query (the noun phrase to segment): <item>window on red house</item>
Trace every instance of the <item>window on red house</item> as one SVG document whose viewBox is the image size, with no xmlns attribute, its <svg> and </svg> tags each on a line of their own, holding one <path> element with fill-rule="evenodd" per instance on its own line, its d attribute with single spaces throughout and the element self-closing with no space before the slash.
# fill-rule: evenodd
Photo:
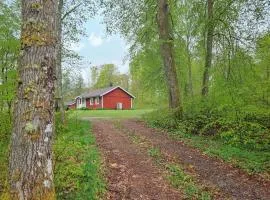
<svg viewBox="0 0 270 200">
<path fill-rule="evenodd" d="M 97 104 L 98 106 L 99 102 L 99 97 L 98 97 L 96 98 L 95 99 L 95 104 Z"/>
<path fill-rule="evenodd" d="M 90 105 L 93 105 L 94 103 L 94 98 L 90 98 Z"/>
</svg>

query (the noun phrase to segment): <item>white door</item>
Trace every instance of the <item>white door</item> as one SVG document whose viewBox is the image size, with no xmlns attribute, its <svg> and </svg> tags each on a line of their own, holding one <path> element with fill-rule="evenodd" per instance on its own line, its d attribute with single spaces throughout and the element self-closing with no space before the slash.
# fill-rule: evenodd
<svg viewBox="0 0 270 200">
<path fill-rule="evenodd" d="M 123 107 L 122 103 L 117 103 L 117 110 L 122 110 L 123 108 Z"/>
</svg>

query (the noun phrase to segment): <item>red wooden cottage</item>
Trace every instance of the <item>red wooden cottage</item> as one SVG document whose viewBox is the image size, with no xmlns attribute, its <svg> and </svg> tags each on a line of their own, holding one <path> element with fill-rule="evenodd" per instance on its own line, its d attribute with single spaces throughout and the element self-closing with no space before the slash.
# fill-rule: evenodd
<svg viewBox="0 0 270 200">
<path fill-rule="evenodd" d="M 75 101 L 70 103 L 67 105 L 69 109 L 78 109 L 82 108 L 95 109 L 132 109 L 133 105 L 133 100 L 135 97 L 127 91 L 119 86 L 114 86 L 116 87 L 110 87 L 87 92 L 77 97 L 76 97 Z"/>
</svg>

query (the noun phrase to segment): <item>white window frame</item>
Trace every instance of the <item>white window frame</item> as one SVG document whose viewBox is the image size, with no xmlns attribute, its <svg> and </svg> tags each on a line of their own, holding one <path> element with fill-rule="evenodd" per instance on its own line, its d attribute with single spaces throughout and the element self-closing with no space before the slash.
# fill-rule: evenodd
<svg viewBox="0 0 270 200">
<path fill-rule="evenodd" d="M 93 105 L 94 103 L 94 98 L 90 98 L 90 105 Z"/>
<path fill-rule="evenodd" d="M 78 104 L 81 105 L 82 104 L 82 100 L 79 96 L 78 100 Z"/>
<path fill-rule="evenodd" d="M 95 100 L 95 104 L 98 105 L 99 105 L 100 101 L 99 102 L 99 97 L 96 97 Z"/>
</svg>

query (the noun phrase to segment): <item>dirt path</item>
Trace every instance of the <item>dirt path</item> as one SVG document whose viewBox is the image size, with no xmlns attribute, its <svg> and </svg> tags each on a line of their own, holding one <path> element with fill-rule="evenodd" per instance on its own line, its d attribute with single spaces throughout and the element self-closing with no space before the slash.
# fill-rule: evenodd
<svg viewBox="0 0 270 200">
<path fill-rule="evenodd" d="M 104 156 L 107 170 L 108 188 L 108 192 L 107 199 L 118 200 L 126 199 L 157 200 L 175 200 L 182 199 L 180 192 L 172 188 L 163 177 L 163 172 L 155 166 L 150 156 L 141 151 L 135 144 L 131 142 L 127 135 L 122 131 L 115 128 L 112 122 L 104 120 L 93 120 L 93 131 L 96 137 L 97 143 Z"/>
<path fill-rule="evenodd" d="M 94 133 L 97 139 L 97 143 L 104 156 L 107 170 L 108 186 L 108 194 L 107 199 L 117 200 L 118 199 L 136 199 L 149 200 L 147 199 L 165 200 L 184 199 L 183 193 L 172 188 L 165 177 L 166 173 L 163 169 L 158 167 L 153 159 L 148 155 L 147 151 L 138 144 L 131 140 L 130 133 L 137 136 L 145 139 L 151 146 L 159 148 L 166 161 L 176 163 L 182 166 L 188 173 L 192 174 L 201 185 L 219 192 L 214 195 L 214 199 L 248 199 L 252 200 L 263 199 L 270 199 L 270 183 L 262 180 L 257 177 L 251 176 L 244 172 L 218 159 L 206 156 L 198 150 L 188 146 L 181 142 L 170 139 L 167 135 L 155 129 L 148 128 L 145 124 L 136 120 L 123 120 L 118 122 L 118 128 L 115 122 L 107 120 L 92 120 Z"/>
<path fill-rule="evenodd" d="M 153 146 L 160 148 L 161 151 L 167 158 L 179 163 L 183 166 L 192 166 L 192 170 L 194 174 L 198 179 L 201 183 L 212 186 L 216 186 L 220 190 L 222 194 L 231 198 L 229 199 L 249 199 L 253 200 L 258 199 L 270 199 L 270 182 L 261 180 L 257 177 L 251 176 L 240 170 L 234 167 L 215 158 L 209 157 L 203 154 L 199 151 L 193 148 L 189 147 L 181 142 L 170 139 L 167 135 L 155 129 L 148 128 L 145 124 L 136 120 L 127 120 L 121 121 L 121 125 L 123 128 L 123 132 L 127 131 L 131 131 L 135 134 L 141 137 L 145 137 Z"/>
</svg>

